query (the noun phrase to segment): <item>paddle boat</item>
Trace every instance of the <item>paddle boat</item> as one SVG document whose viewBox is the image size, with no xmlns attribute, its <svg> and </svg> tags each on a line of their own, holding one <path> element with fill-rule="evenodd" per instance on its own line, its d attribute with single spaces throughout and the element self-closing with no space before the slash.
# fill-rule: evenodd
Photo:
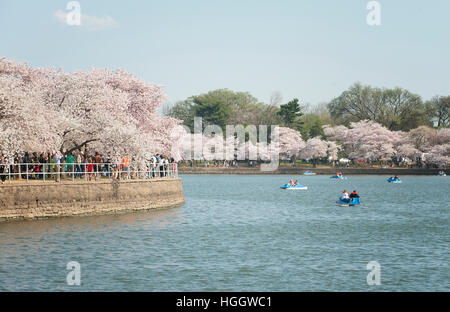
<svg viewBox="0 0 450 312">
<path fill-rule="evenodd" d="M 387 182 L 392 183 L 402 183 L 402 181 L 397 177 L 391 177 L 387 179 Z"/>
<path fill-rule="evenodd" d="M 343 206 L 341 207 L 348 206 L 356 206 L 360 205 L 360 198 L 358 197 L 354 197 L 352 198 L 351 198 L 347 201 L 345 201 L 341 199 L 340 199 L 335 203 L 339 206 Z"/>
<path fill-rule="evenodd" d="M 302 185 L 299 183 L 296 185 L 294 185 L 287 183 L 285 185 L 280 187 L 281 189 L 290 190 L 307 190 L 307 187 Z"/>
<path fill-rule="evenodd" d="M 330 178 L 337 179 L 345 179 L 345 177 L 341 174 L 338 175 L 338 174 L 335 175 L 330 177 Z"/>
<path fill-rule="evenodd" d="M 304 171 L 304 173 L 302 174 L 307 175 L 315 175 L 317 174 L 311 171 Z"/>
<path fill-rule="evenodd" d="M 440 171 L 438 174 L 438 176 L 447 176 L 445 172 L 444 171 Z"/>
</svg>

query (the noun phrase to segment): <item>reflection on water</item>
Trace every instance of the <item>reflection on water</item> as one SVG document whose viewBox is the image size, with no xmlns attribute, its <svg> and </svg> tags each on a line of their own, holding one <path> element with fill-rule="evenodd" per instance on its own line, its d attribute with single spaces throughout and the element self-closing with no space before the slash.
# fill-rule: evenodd
<svg viewBox="0 0 450 312">
<path fill-rule="evenodd" d="M 138 224 L 141 226 L 162 227 L 167 227 L 179 221 L 180 215 L 179 213 L 180 207 L 171 209 L 161 209 L 144 211 L 114 215 L 71 217 L 56 218 L 33 220 L 16 221 L 0 223 L 0 245 L 6 244 L 9 240 L 22 239 L 35 239 L 47 235 L 54 235 L 71 233 L 78 231 L 93 230 L 112 231 L 117 228 L 125 226 L 134 226 Z"/>
<path fill-rule="evenodd" d="M 117 249 L 107 247 L 127 239 L 127 229 L 139 228 L 143 232 L 153 229 L 166 229 L 180 222 L 182 217 L 179 213 L 180 207 L 170 209 L 162 209 L 116 215 L 91 216 L 19 221 L 0 223 L 0 290 L 61 290 L 66 289 L 65 280 L 65 264 L 72 259 L 96 259 L 103 252 L 107 258 L 116 258 Z M 50 276 L 39 282 L 40 278 L 32 278 L 38 271 Z M 68 260 L 61 261 L 55 265 L 54 258 L 64 258 L 64 254 L 73 254 Z M 55 269 L 59 269 L 60 278 L 56 280 L 49 278 Z M 23 280 L 21 275 L 24 271 L 28 273 L 27 279 Z M 131 244 L 127 250 L 131 252 L 135 249 Z M 34 286 L 32 280 L 38 281 Z M 112 259 L 108 259 L 106 264 Z"/>
<path fill-rule="evenodd" d="M 385 182 L 385 177 L 369 176 L 350 177 L 342 181 L 335 181 L 323 176 L 300 177 L 301 183 L 308 186 L 308 191 L 289 192 L 278 189 L 291 177 L 283 176 L 192 175 L 183 177 L 186 205 L 178 208 L 114 215 L 80 217 L 0 223 L 0 291 L 22 290 L 27 291 L 88 291 L 95 290 L 138 291 L 272 291 L 347 290 L 351 291 L 382 290 L 450 290 L 448 282 L 450 277 L 448 248 L 450 240 L 448 192 L 450 179 L 434 177 L 404 177 L 402 184 L 392 185 Z M 363 206 L 353 208 L 336 206 L 335 201 L 344 188 L 348 190 L 358 189 Z M 66 264 L 70 261 L 78 261 L 82 267 L 81 286 L 75 287 L 66 285 Z M 380 261 L 382 273 L 382 285 L 375 288 L 366 284 L 367 262 Z"/>
</svg>

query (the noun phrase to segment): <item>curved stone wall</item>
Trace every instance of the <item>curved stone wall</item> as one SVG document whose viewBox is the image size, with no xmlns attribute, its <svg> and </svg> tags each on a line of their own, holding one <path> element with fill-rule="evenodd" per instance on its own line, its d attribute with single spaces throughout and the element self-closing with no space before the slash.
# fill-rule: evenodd
<svg viewBox="0 0 450 312">
<path fill-rule="evenodd" d="M 172 179 L 133 180 L 119 181 L 115 180 L 64 182 L 41 182 L 35 181 L 6 183 L 0 186 L 0 221 L 16 219 L 29 219 L 68 216 L 112 214 L 143 210 L 173 207 L 184 204 L 184 195 L 180 178 Z"/>
</svg>

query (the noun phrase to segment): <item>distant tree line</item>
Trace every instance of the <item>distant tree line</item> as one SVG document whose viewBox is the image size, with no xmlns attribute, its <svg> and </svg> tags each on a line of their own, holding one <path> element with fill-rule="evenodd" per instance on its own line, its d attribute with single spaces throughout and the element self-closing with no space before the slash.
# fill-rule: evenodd
<svg viewBox="0 0 450 312">
<path fill-rule="evenodd" d="M 441 127 L 449 127 L 450 96 L 435 96 L 431 100 L 424 102 L 420 96 L 402 88 L 396 88 L 392 89 L 371 87 L 370 85 L 363 86 L 359 83 L 355 83 L 350 88 L 334 99 L 328 105 L 328 109 L 333 121 L 337 124 L 342 124 L 347 125 L 351 122 L 356 122 L 362 120 L 372 120 L 384 126 L 390 130 L 397 131 L 399 130 L 406 131 L 416 128 L 422 125 Z"/>
<path fill-rule="evenodd" d="M 316 137 L 324 137 L 323 125 L 344 125 L 348 127 L 350 123 L 365 120 L 377 122 L 392 131 L 407 131 L 422 126 L 441 128 L 449 127 L 450 96 L 436 96 L 425 102 L 420 96 L 402 88 L 380 88 L 355 83 L 351 87 L 329 102 L 312 107 L 295 98 L 283 104 L 281 94 L 276 92 L 272 96 L 269 103 L 263 103 L 247 92 L 236 92 L 226 89 L 214 90 L 200 95 L 192 96 L 176 103 L 167 111 L 166 115 L 182 120 L 184 125 L 193 130 L 194 117 L 203 117 L 203 126 L 213 124 L 220 125 L 224 130 L 226 125 L 278 125 L 299 131 L 305 140 Z"/>
</svg>

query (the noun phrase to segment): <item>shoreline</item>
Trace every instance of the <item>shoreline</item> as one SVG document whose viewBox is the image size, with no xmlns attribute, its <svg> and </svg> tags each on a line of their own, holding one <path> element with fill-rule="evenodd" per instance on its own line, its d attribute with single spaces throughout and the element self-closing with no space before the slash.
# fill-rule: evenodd
<svg viewBox="0 0 450 312">
<path fill-rule="evenodd" d="M 430 169 L 408 168 L 322 168 L 300 167 L 280 167 L 274 171 L 261 171 L 260 168 L 251 168 L 247 167 L 237 168 L 227 168 L 215 167 L 211 168 L 193 167 L 179 167 L 179 174 L 220 174 L 227 175 L 225 174 L 240 175 L 284 175 L 282 174 L 291 175 L 303 175 L 303 171 L 311 171 L 319 175 L 333 175 L 340 171 L 344 175 L 418 175 L 437 176 L 439 171 L 443 169 Z"/>
<path fill-rule="evenodd" d="M 95 215 L 120 214 L 127 212 L 140 211 L 155 209 L 169 208 L 183 205 L 185 203 L 182 185 L 180 178 L 166 178 L 164 179 L 132 180 L 125 181 L 105 180 L 101 181 L 53 182 L 48 181 L 20 182 L 16 182 L 0 185 L 0 222 L 16 220 L 38 219 L 60 217 L 69 217 Z"/>
</svg>

